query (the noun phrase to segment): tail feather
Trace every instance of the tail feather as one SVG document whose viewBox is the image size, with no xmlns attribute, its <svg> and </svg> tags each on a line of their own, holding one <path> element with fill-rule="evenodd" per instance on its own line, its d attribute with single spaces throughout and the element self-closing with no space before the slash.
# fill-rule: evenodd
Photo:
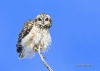
<svg viewBox="0 0 100 71">
<path fill-rule="evenodd" d="M 24 47 L 22 51 L 19 55 L 19 57 L 20 59 L 25 58 L 33 58 L 35 54 L 35 51 L 32 49 L 28 47 Z"/>
</svg>

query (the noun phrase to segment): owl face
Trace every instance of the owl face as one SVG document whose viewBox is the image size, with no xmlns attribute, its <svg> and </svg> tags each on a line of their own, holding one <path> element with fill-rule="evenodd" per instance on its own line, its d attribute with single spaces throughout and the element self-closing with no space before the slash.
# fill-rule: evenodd
<svg viewBox="0 0 100 71">
<path fill-rule="evenodd" d="M 52 23 L 51 19 L 49 15 L 45 13 L 42 13 L 38 15 L 37 16 L 35 20 L 36 24 L 43 28 L 50 28 L 52 24 Z"/>
</svg>

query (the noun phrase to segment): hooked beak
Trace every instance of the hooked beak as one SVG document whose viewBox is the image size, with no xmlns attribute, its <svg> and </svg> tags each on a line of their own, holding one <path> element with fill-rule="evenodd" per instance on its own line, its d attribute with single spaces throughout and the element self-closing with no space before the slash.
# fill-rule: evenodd
<svg viewBox="0 0 100 71">
<path fill-rule="evenodd" d="M 42 24 L 44 24 L 44 21 L 42 21 Z"/>
</svg>

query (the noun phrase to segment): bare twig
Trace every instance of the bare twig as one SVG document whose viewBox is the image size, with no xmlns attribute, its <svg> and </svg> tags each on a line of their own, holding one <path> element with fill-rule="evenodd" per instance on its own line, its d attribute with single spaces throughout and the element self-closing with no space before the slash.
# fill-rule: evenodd
<svg viewBox="0 0 100 71">
<path fill-rule="evenodd" d="M 44 59 L 44 58 L 41 52 L 40 53 L 40 48 L 37 49 L 37 50 L 40 57 L 42 61 L 49 71 L 53 71 L 51 68 Z"/>
</svg>

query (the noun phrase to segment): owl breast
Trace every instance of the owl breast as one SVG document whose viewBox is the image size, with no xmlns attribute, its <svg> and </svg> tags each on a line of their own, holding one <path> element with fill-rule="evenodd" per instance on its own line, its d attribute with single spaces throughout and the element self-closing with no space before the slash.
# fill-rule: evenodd
<svg viewBox="0 0 100 71">
<path fill-rule="evenodd" d="M 46 50 L 50 44 L 51 42 L 51 37 L 49 31 L 50 30 L 45 29 L 41 29 L 37 27 L 33 26 L 33 27 L 29 34 L 23 39 L 21 43 L 25 50 L 25 48 L 28 48 L 30 50 L 36 51 L 35 50 L 36 47 L 34 46 L 40 47 L 41 51 L 42 52 Z"/>
</svg>

